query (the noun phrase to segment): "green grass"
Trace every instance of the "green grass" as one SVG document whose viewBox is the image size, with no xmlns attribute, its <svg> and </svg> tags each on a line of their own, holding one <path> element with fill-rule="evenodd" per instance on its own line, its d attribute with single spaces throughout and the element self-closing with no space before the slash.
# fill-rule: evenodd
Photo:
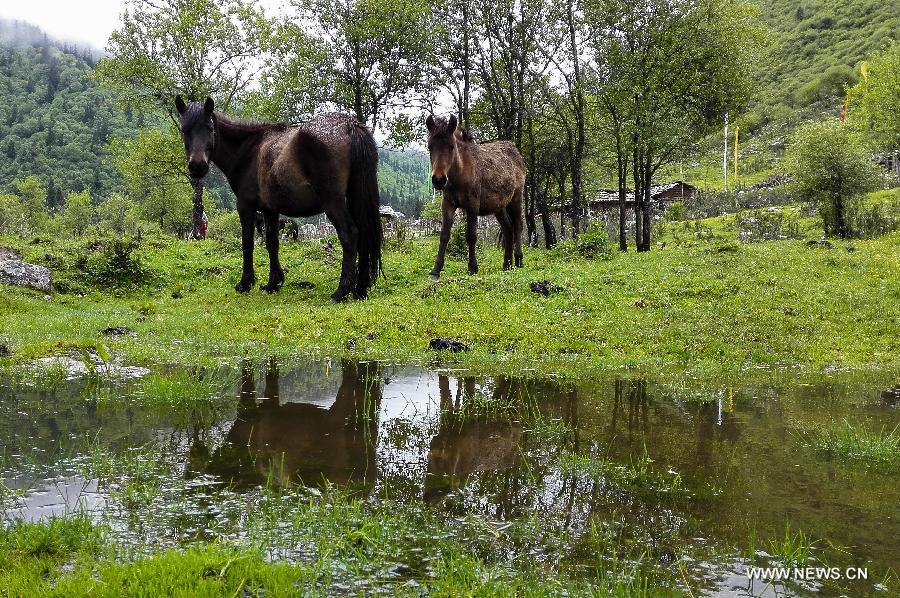
<svg viewBox="0 0 900 598">
<path fill-rule="evenodd" d="M 435 254 L 436 238 L 392 244 L 385 256 L 386 279 L 381 280 L 368 300 L 335 305 L 327 301 L 337 282 L 339 258 L 328 259 L 317 242 L 283 244 L 283 262 L 289 270 L 285 288 L 277 295 L 235 293 L 232 287 L 239 277 L 240 257 L 235 244 L 213 241 L 192 243 L 162 239 L 148 240 L 136 253 L 151 278 L 135 288 L 107 291 L 82 283 L 75 244 L 24 244 L 20 239 L 0 239 L 0 244 L 22 248 L 26 258 L 41 264 L 52 253 L 55 277 L 77 292 L 55 293 L 50 301 L 31 291 L 7 288 L 0 297 L 0 327 L 14 363 L 75 349 L 101 347 L 133 364 L 172 363 L 213 366 L 240 356 L 342 356 L 424 363 L 449 362 L 486 373 L 531 369 L 575 376 L 620 366 L 649 370 L 682 370 L 735 377 L 751 368 L 789 365 L 812 372 L 827 367 L 866 369 L 900 367 L 900 233 L 849 243 L 835 241 L 831 249 L 811 248 L 802 240 L 737 244 L 733 215 L 690 224 L 669 223 L 663 235 L 667 246 L 642 255 L 631 251 L 600 262 L 538 249 L 526 250 L 524 269 L 503 273 L 496 248 L 480 248 L 481 274 L 466 276 L 464 262 L 449 261 L 441 282 L 431 282 L 426 275 Z M 438 336 L 456 338 L 471 346 L 471 352 L 446 356 L 428 350 L 429 339 Z M 564 290 L 545 298 L 530 292 L 528 283 L 546 278 Z M 109 326 L 129 326 L 139 338 L 109 339 L 98 332 Z M 266 266 L 263 251 L 257 249 L 257 268 L 262 279 Z M 301 281 L 315 284 L 311 289 L 295 285 Z"/>
<path fill-rule="evenodd" d="M 838 460 L 864 464 L 874 467 L 900 469 L 900 430 L 896 428 L 889 430 L 872 430 L 862 425 L 853 424 L 845 419 L 842 425 L 823 430 L 810 430 L 799 433 L 801 442 L 806 446 L 818 452 Z"/>
<path fill-rule="evenodd" d="M 333 595 L 337 593 L 367 593 L 377 589 L 399 595 L 474 596 L 553 596 L 562 593 L 584 595 L 593 592 L 615 596 L 659 595 L 662 585 L 651 591 L 650 580 L 641 573 L 639 561 L 621 566 L 607 545 L 594 557 L 601 565 L 596 576 L 572 578 L 564 562 L 553 567 L 523 553 L 511 561 L 499 556 L 509 550 L 524 551 L 522 544 L 539 533 L 534 527 L 514 526 L 513 532 L 496 532 L 476 518 L 453 522 L 424 510 L 393 504 L 372 507 L 335 490 L 316 497 L 290 491 L 272 494 L 272 489 L 248 516 L 250 541 L 239 544 L 226 541 L 199 543 L 181 548 L 153 549 L 152 553 L 124 552 L 102 527 L 96 527 L 83 517 L 55 519 L 42 523 L 16 523 L 0 531 L 0 595 L 98 596 L 252 596 Z M 305 548 L 304 558 L 279 557 L 274 563 L 269 555 L 277 534 L 289 534 L 287 545 Z"/>
</svg>

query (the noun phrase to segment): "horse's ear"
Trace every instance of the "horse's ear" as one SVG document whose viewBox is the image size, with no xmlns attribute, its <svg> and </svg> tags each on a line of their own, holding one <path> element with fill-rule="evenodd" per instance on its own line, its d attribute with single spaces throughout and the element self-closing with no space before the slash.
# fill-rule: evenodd
<svg viewBox="0 0 900 598">
<path fill-rule="evenodd" d="M 448 133 L 452 135 L 455 131 L 457 127 L 458 123 L 456 115 L 451 115 L 448 121 L 448 125 L 447 129 Z"/>
<path fill-rule="evenodd" d="M 207 97 L 204 104 L 204 110 L 207 115 L 211 115 L 214 111 L 215 107 L 214 102 L 211 97 Z"/>
<path fill-rule="evenodd" d="M 175 105 L 178 113 L 183 115 L 186 109 L 186 105 L 181 95 L 177 95 L 175 99 Z"/>
<path fill-rule="evenodd" d="M 431 131 L 434 129 L 434 125 L 435 123 L 433 115 L 429 115 L 427 118 L 425 123 L 428 130 Z"/>
</svg>

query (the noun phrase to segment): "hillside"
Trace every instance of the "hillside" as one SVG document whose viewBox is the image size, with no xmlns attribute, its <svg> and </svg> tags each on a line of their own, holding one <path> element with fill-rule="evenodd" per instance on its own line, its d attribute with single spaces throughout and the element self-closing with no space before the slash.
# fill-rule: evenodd
<svg viewBox="0 0 900 598">
<path fill-rule="evenodd" d="M 5 23 L 0 40 L 0 165 L 0 192 L 12 191 L 14 182 L 29 175 L 37 175 L 49 191 L 48 204 L 58 206 L 67 192 L 89 189 L 94 197 L 104 196 L 119 188 L 119 176 L 106 160 L 106 144 L 111 136 L 129 131 L 140 125 L 139 119 L 115 108 L 112 99 L 86 78 L 93 67 L 89 53 L 73 47 L 66 49 L 45 38 L 34 43 L 26 43 L 21 36 L 11 36 L 9 32 L 16 30 Z"/>
<path fill-rule="evenodd" d="M 780 103 L 801 108 L 819 101 L 843 97 L 843 82 L 858 79 L 858 66 L 864 59 L 891 39 L 900 36 L 900 6 L 897 2 L 876 0 L 849 0 L 842 2 L 827 0 L 805 0 L 799 3 L 791 0 L 758 0 L 762 20 L 774 33 L 777 51 L 771 63 L 766 65 L 761 74 L 763 89 L 758 101 L 766 106 Z"/>
<path fill-rule="evenodd" d="M 840 3 L 824 0 L 805 0 L 799 3 L 788 0 L 757 0 L 761 20 L 769 32 L 770 46 L 769 59 L 758 66 L 759 89 L 747 111 L 736 119 L 733 114 L 728 148 L 733 149 L 734 124 L 740 128 L 740 158 L 738 184 L 751 184 L 783 170 L 779 162 L 794 130 L 802 123 L 838 113 L 845 97 L 845 85 L 858 81 L 860 63 L 891 39 L 900 37 L 900 12 L 896 1 L 850 0 Z M 683 178 L 703 188 L 721 188 L 723 136 L 719 133 L 705 140 L 695 158 L 683 164 Z M 676 166 L 661 174 L 660 180 L 682 178 L 680 169 Z M 733 184 L 733 165 L 729 154 L 729 186 Z"/>
<path fill-rule="evenodd" d="M 426 155 L 420 152 L 406 151 L 397 151 L 383 149 L 379 150 L 379 182 L 381 202 L 394 208 L 408 216 L 420 217 L 424 203 L 430 200 L 432 196 L 432 189 L 430 183 L 429 161 Z"/>
</svg>

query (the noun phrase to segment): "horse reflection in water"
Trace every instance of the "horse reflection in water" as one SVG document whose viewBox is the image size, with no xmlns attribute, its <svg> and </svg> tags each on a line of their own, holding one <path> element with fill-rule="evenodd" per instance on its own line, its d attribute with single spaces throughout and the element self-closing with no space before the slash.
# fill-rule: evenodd
<svg viewBox="0 0 900 598">
<path fill-rule="evenodd" d="M 377 479 L 376 451 L 378 411 L 381 399 L 380 369 L 377 363 L 343 361 L 341 365 L 341 382 L 333 404 L 328 408 L 298 401 L 305 397 L 281 397 L 278 363 L 269 361 L 265 374 L 264 399 L 257 397 L 253 368 L 246 364 L 242 371 L 242 386 L 237 419 L 228 433 L 223 448 L 211 457 L 208 470 L 235 485 L 255 485 L 271 480 L 280 486 L 291 482 L 317 486 L 323 482 L 369 486 Z"/>
<path fill-rule="evenodd" d="M 442 498 L 450 492 L 465 485 L 469 476 L 477 473 L 515 470 L 518 464 L 523 433 L 521 424 L 504 415 L 501 410 L 500 414 L 470 418 L 465 416 L 465 400 L 475 397 L 475 378 L 465 378 L 458 381 L 455 398 L 451 393 L 449 377 L 439 375 L 440 413 L 439 431 L 431 441 L 428 459 L 428 467 L 424 491 L 425 501 L 432 501 Z M 496 405 L 507 405 L 521 398 L 521 382 L 499 377 L 495 382 L 489 401 Z"/>
</svg>

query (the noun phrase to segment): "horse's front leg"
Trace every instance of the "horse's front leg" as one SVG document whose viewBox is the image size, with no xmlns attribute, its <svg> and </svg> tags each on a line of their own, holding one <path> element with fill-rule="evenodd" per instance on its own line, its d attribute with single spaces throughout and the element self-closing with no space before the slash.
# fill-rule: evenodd
<svg viewBox="0 0 900 598">
<path fill-rule="evenodd" d="M 454 220 L 455 210 L 455 206 L 444 197 L 442 200 L 442 226 L 440 234 L 439 248 L 434 267 L 430 273 L 430 277 L 434 280 L 438 280 L 442 271 L 444 266 L 446 249 L 451 233 Z"/>
<path fill-rule="evenodd" d="M 268 282 L 262 289 L 265 293 L 273 293 L 278 291 L 284 282 L 284 274 L 279 262 L 279 216 L 277 212 L 266 212 L 265 217 L 266 223 L 265 238 L 270 264 L 270 270 Z"/>
<path fill-rule="evenodd" d="M 325 212 L 326 216 L 335 228 L 343 251 L 341 275 L 338 290 L 330 296 L 333 302 L 343 301 L 350 293 L 354 286 L 356 278 L 356 261 L 358 237 L 359 231 L 353 220 L 343 197 L 329 202 Z"/>
<path fill-rule="evenodd" d="M 254 240 L 254 236 L 256 217 L 256 211 L 252 210 L 239 210 L 239 217 L 241 225 L 242 254 L 243 258 L 242 275 L 240 282 L 235 287 L 236 291 L 243 293 L 249 291 L 255 283 L 255 276 L 253 260 Z"/>
<path fill-rule="evenodd" d="M 468 247 L 468 274 L 473 275 L 478 274 L 478 266 L 476 254 L 477 230 L 477 226 L 478 214 L 477 210 L 471 209 L 467 211 L 466 222 L 466 239 Z"/>
</svg>

